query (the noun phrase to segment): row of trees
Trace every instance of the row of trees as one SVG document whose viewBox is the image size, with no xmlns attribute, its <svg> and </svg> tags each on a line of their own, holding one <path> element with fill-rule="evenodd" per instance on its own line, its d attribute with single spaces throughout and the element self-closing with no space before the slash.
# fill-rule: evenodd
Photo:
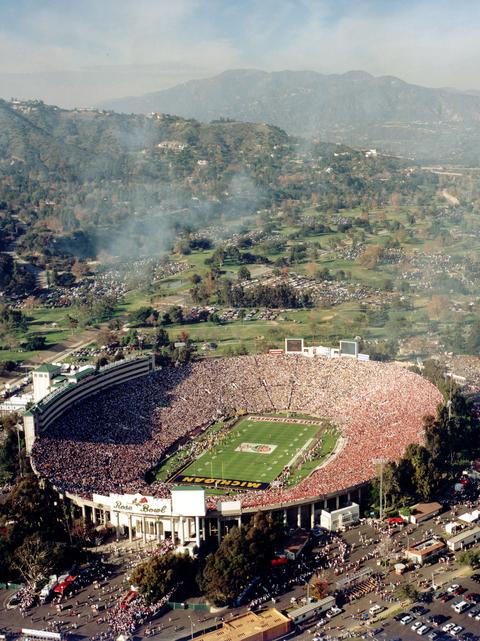
<svg viewBox="0 0 480 641">
<path fill-rule="evenodd" d="M 218 293 L 221 302 L 230 306 L 237 308 L 267 307 L 270 308 L 307 308 L 313 306 L 309 293 L 299 293 L 289 284 L 283 283 L 273 286 L 259 285 L 247 288 L 227 282 Z"/>
</svg>

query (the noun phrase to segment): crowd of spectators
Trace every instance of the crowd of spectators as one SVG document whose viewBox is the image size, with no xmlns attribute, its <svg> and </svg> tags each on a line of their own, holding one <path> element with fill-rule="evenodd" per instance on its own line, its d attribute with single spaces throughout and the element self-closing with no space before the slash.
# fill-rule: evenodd
<svg viewBox="0 0 480 641">
<path fill-rule="evenodd" d="M 17 598 L 19 601 L 19 610 L 23 615 L 27 610 L 33 606 L 36 598 L 36 593 L 34 584 L 26 584 L 17 594 Z"/>
<path fill-rule="evenodd" d="M 148 605 L 144 597 L 139 594 L 125 607 L 120 603 L 109 611 L 106 618 L 111 635 L 118 635 L 124 633 L 134 634 L 137 629 L 157 615 L 165 606 L 170 599 L 172 592 L 168 592 L 158 601 L 150 605 Z"/>
<path fill-rule="evenodd" d="M 244 507 L 257 507 L 332 493 L 364 483 L 374 475 L 376 458 L 398 459 L 408 444 L 422 441 L 422 417 L 434 413 L 442 398 L 440 393 L 429 381 L 393 363 L 362 362 L 352 359 L 309 358 L 290 356 L 259 355 L 196 362 L 175 368 L 164 368 L 149 376 L 123 384 L 87 399 L 79 406 L 73 407 L 37 437 L 33 450 L 33 463 L 40 475 L 51 479 L 60 490 L 89 498 L 95 493 L 139 493 L 160 497 L 169 497 L 169 485 L 159 482 L 148 485 L 145 479 L 146 471 L 156 466 L 179 439 L 190 439 L 192 448 L 200 427 L 236 412 L 252 414 L 288 410 L 329 420 L 342 432 L 344 447 L 322 466 L 293 488 L 272 488 L 264 492 L 243 493 L 239 497 Z M 211 497 L 212 508 L 221 497 Z"/>
</svg>

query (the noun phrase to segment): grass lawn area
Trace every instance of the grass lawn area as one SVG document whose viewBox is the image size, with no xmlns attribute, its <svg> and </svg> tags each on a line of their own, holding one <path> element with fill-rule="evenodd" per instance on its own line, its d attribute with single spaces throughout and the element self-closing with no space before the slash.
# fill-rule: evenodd
<svg viewBox="0 0 480 641">
<path fill-rule="evenodd" d="M 206 452 L 184 470 L 181 474 L 209 477 L 268 483 L 272 482 L 289 463 L 300 449 L 304 447 L 324 427 L 316 425 L 281 423 L 270 421 L 253 421 L 248 417 L 243 419 L 229 432 L 224 440 Z M 255 449 L 255 445 L 270 446 L 265 448 L 266 452 L 250 451 Z"/>
</svg>

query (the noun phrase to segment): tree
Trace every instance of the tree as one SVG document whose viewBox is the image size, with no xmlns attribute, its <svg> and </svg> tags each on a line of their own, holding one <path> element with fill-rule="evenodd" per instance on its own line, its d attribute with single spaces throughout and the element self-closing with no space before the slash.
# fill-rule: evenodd
<svg viewBox="0 0 480 641">
<path fill-rule="evenodd" d="M 284 535 L 283 527 L 261 512 L 254 516 L 249 526 L 234 527 L 223 540 L 216 552 L 208 557 L 201 579 L 201 587 L 215 603 L 222 604 L 231 602 L 248 584 L 255 576 L 262 576 L 270 572 L 270 562 Z"/>
<path fill-rule="evenodd" d="M 368 245 L 358 259 L 358 263 L 362 266 L 371 269 L 377 266 L 383 256 L 384 251 L 383 248 L 377 245 Z"/>
<path fill-rule="evenodd" d="M 169 313 L 173 323 L 180 324 L 183 322 L 183 310 L 180 306 L 176 306 L 176 307 L 171 308 Z"/>
<path fill-rule="evenodd" d="M 239 281 L 244 280 L 250 280 L 251 278 L 251 274 L 249 269 L 244 265 L 243 265 L 239 268 L 237 276 Z"/>
<path fill-rule="evenodd" d="M 470 566 L 474 571 L 480 568 L 480 550 L 468 550 L 460 553 L 457 558 L 460 564 Z"/>
<path fill-rule="evenodd" d="M 76 280 L 80 280 L 85 277 L 85 276 L 88 272 L 88 268 L 87 264 L 79 260 L 75 260 L 71 268 L 72 273 L 76 279 Z"/>
<path fill-rule="evenodd" d="M 58 498 L 48 484 L 41 487 L 36 477 L 32 473 L 19 481 L 8 496 L 5 502 L 1 507 L 1 515 L 12 524 L 9 533 L 10 538 L 20 541 L 32 534 L 40 533 L 44 540 L 57 541 L 63 541 L 67 539 L 68 532 L 66 527 L 65 514 Z"/>
<path fill-rule="evenodd" d="M 397 596 L 401 599 L 406 599 L 413 603 L 419 600 L 420 592 L 410 583 L 406 583 L 402 585 L 397 589 Z"/>
<path fill-rule="evenodd" d="M 475 320 L 471 325 L 468 334 L 466 344 L 466 349 L 468 354 L 473 355 L 478 355 L 480 352 L 480 320 Z"/>
<path fill-rule="evenodd" d="M 413 474 L 413 484 L 416 495 L 422 500 L 426 501 L 430 500 L 438 484 L 438 472 L 433 461 L 430 452 L 424 447 L 417 444 L 410 444 L 407 448 L 404 456 L 404 460 L 410 463 Z"/>
<path fill-rule="evenodd" d="M 216 604 L 226 604 L 234 599 L 255 575 L 249 563 L 244 531 L 240 528 L 234 526 L 222 541 L 217 551 L 208 557 L 201 579 L 201 588 Z"/>
<path fill-rule="evenodd" d="M 310 592 L 313 598 L 320 600 L 328 596 L 328 583 L 325 579 L 317 578 L 311 583 Z"/>
<path fill-rule="evenodd" d="M 22 544 L 14 551 L 11 562 L 12 569 L 18 570 L 27 583 L 33 583 L 43 576 L 47 575 L 54 566 L 54 560 L 52 552 L 51 545 L 44 541 L 39 534 L 32 534 L 26 538 Z"/>
<path fill-rule="evenodd" d="M 19 459 L 18 442 L 18 435 L 14 425 L 6 428 L 6 433 L 3 444 L 0 449 L 0 472 L 5 478 L 9 480 L 18 472 L 20 463 Z"/>
<path fill-rule="evenodd" d="M 67 320 L 69 328 L 73 331 L 74 330 L 78 327 L 79 322 L 77 318 L 74 317 L 69 314 L 67 314 Z"/>
<path fill-rule="evenodd" d="M 284 536 L 283 526 L 273 520 L 264 513 L 258 512 L 253 518 L 246 532 L 246 538 L 251 559 L 257 574 L 262 574 L 268 570 L 270 562 L 274 557 L 275 551 L 279 546 Z"/>
<path fill-rule="evenodd" d="M 158 318 L 158 315 L 152 307 L 148 306 L 143 306 L 145 307 L 141 307 L 130 314 L 129 319 L 130 322 L 136 325 L 142 326 L 147 324 L 147 320 L 156 313 Z"/>
<path fill-rule="evenodd" d="M 10 373 L 16 370 L 17 365 L 15 361 L 11 360 L 6 360 L 0 365 L 5 373 Z"/>
<path fill-rule="evenodd" d="M 46 348 L 46 337 L 39 335 L 33 335 L 28 338 L 23 345 L 24 349 L 28 351 L 34 351 L 41 350 Z"/>
<path fill-rule="evenodd" d="M 184 330 L 182 330 L 178 335 L 178 340 L 181 342 L 188 343 L 189 339 L 189 334 Z"/>
<path fill-rule="evenodd" d="M 165 312 L 162 317 L 161 324 L 165 326 L 165 325 L 169 325 L 172 324 L 172 320 L 169 312 Z"/>
<path fill-rule="evenodd" d="M 167 346 L 170 342 L 169 336 L 167 331 L 163 328 L 159 328 L 156 333 L 154 339 L 154 345 L 158 350 L 158 348 Z"/>
<path fill-rule="evenodd" d="M 180 554 L 169 552 L 151 558 L 137 566 L 132 573 L 132 582 L 139 586 L 141 592 L 149 603 L 156 602 L 173 589 L 175 589 L 177 599 L 189 596 L 195 591 L 195 579 L 194 562 L 188 553 Z"/>
</svg>

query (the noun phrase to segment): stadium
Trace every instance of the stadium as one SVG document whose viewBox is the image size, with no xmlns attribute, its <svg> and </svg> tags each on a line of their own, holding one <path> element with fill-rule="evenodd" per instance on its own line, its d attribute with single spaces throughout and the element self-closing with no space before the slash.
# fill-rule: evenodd
<svg viewBox="0 0 480 641">
<path fill-rule="evenodd" d="M 432 383 L 396 364 L 372 362 L 349 358 L 276 353 L 204 360 L 173 368 L 155 369 L 151 357 L 137 358 L 94 371 L 93 367 L 73 382 L 65 383 L 38 403 L 24 418 L 26 444 L 35 473 L 51 482 L 58 492 L 81 510 L 84 517 L 96 523 L 110 524 L 131 538 L 160 539 L 174 536 L 184 546 L 215 535 L 220 539 L 230 526 L 260 509 L 282 514 L 287 523 L 308 527 L 318 522 L 321 509 L 336 509 L 352 501 L 360 501 L 362 487 L 375 475 L 375 459 L 397 460 L 409 443 L 421 441 L 423 416 L 434 414 L 443 397 Z"/>
</svg>

